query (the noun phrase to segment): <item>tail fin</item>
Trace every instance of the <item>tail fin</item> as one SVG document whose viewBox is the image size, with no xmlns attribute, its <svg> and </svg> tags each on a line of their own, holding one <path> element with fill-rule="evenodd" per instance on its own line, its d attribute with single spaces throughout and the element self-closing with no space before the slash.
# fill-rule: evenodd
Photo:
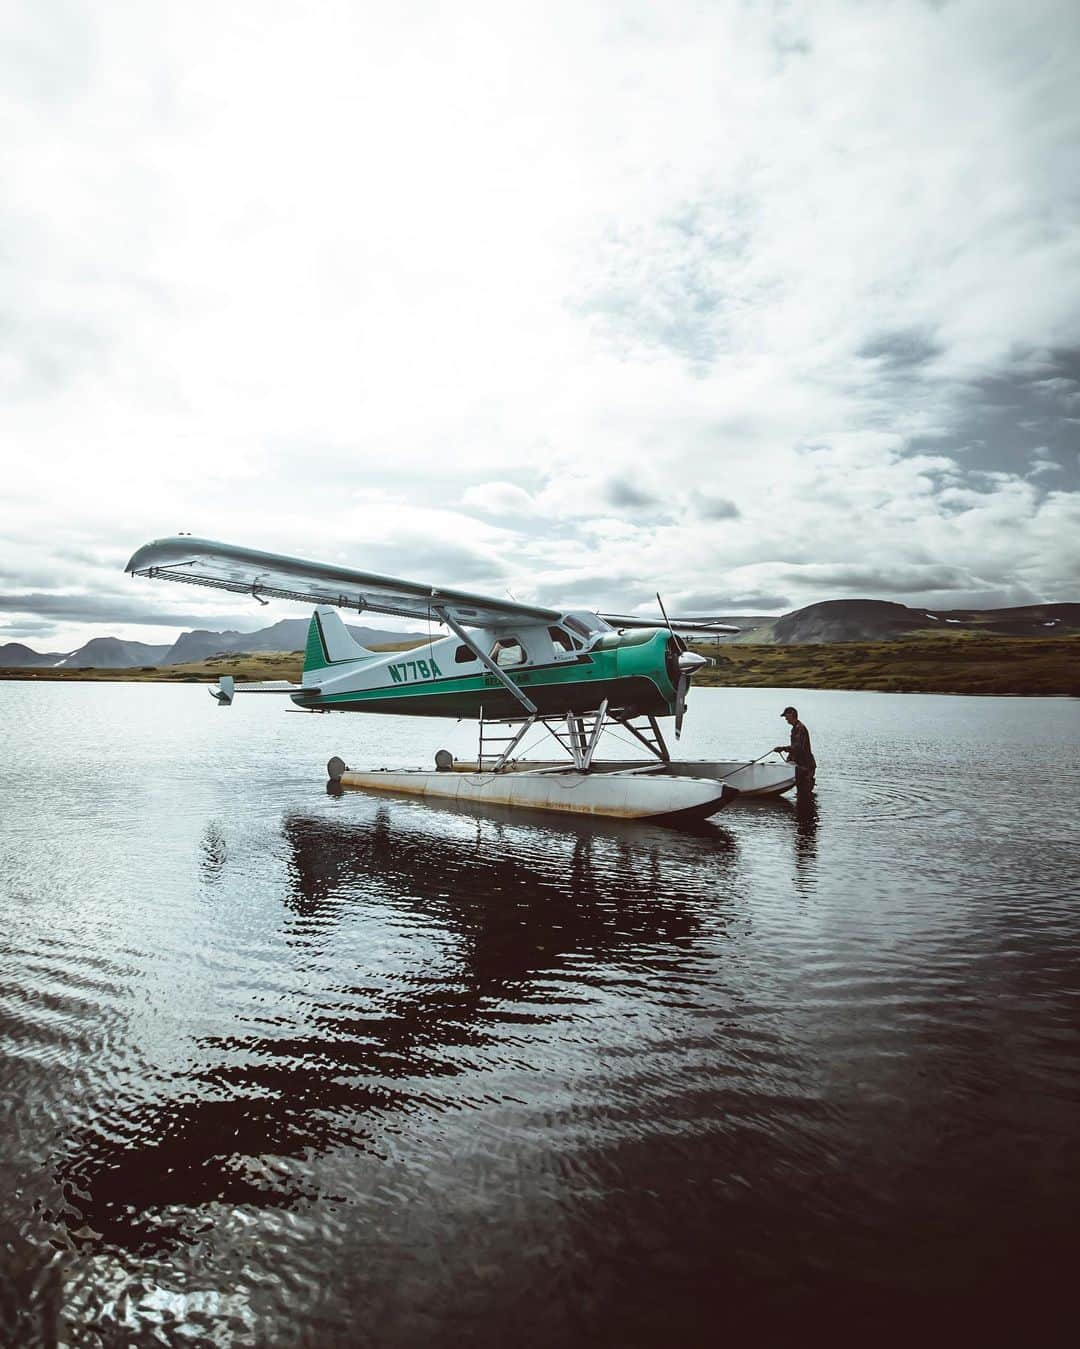
<svg viewBox="0 0 1080 1349">
<path fill-rule="evenodd" d="M 354 641 L 337 611 L 330 607 L 322 607 L 314 611 L 310 622 L 305 653 L 304 674 L 324 669 L 337 662 L 370 659 L 376 654 Z"/>
</svg>

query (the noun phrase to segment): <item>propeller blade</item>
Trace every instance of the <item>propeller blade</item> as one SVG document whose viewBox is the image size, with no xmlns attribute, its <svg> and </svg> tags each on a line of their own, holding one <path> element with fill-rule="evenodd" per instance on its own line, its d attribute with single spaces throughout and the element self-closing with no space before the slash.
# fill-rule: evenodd
<svg viewBox="0 0 1080 1349">
<path fill-rule="evenodd" d="M 656 597 L 662 615 L 678 652 L 678 667 L 680 672 L 676 688 L 675 711 L 675 739 L 680 739 L 685 712 L 687 694 L 692 674 L 711 662 L 707 658 L 688 650 L 686 643 L 675 633 L 659 592 Z"/>
<path fill-rule="evenodd" d="M 656 598 L 665 623 L 673 640 L 676 650 L 681 653 L 687 649 L 687 644 L 676 632 L 668 615 L 659 592 L 656 592 Z"/>
</svg>

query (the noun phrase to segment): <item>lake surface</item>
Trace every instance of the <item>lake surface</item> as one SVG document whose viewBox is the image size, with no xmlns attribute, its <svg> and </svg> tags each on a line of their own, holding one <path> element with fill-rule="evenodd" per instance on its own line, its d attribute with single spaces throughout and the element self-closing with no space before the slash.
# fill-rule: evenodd
<svg viewBox="0 0 1080 1349">
<path fill-rule="evenodd" d="M 814 807 L 741 802 L 694 831 L 445 807 L 325 788 L 324 762 L 429 763 L 435 747 L 472 751 L 473 727 L 376 717 L 291 715 L 272 697 L 218 709 L 200 686 L 0 683 L 0 1262 L 0 1343 L 528 1346 L 879 1343 L 916 1333 L 925 1341 L 1064 1343 L 1075 1273 L 1080 1185 L 1080 901 L 1077 871 L 1080 702 L 776 690 L 696 690 L 682 744 L 687 756 L 752 758 L 787 735 L 779 710 L 794 700 L 813 734 L 820 779 Z"/>
</svg>

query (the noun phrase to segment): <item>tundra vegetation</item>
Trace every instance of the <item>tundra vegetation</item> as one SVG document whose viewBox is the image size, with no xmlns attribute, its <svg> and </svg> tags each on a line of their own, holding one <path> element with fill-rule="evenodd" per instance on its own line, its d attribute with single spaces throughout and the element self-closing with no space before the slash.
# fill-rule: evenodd
<svg viewBox="0 0 1080 1349">
<path fill-rule="evenodd" d="M 886 641 L 796 645 L 694 644 L 714 662 L 695 677 L 696 686 L 805 688 L 1014 696 L 1080 695 L 1080 634 L 1049 638 L 1003 636 L 969 631 L 954 634 L 937 631 L 918 631 L 906 636 Z"/>
</svg>

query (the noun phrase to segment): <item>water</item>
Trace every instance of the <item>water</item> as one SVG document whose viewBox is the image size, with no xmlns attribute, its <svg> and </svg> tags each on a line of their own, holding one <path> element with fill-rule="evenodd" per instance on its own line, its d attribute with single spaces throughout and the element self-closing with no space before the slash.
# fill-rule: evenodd
<svg viewBox="0 0 1080 1349">
<path fill-rule="evenodd" d="M 326 793 L 322 764 L 334 752 L 355 763 L 429 762 L 434 748 L 472 749 L 471 727 L 384 718 L 292 715 L 270 697 L 219 710 L 198 687 L 0 683 L 0 1072 L 0 1340 L 7 1344 L 515 1346 L 803 1343 L 883 1343 L 892 1333 L 966 1342 L 1040 1330 L 1050 1344 L 1073 1282 L 1080 1179 L 1080 930 L 1076 812 L 1080 707 L 1076 702 L 754 690 L 694 692 L 684 745 L 689 756 L 751 758 L 787 734 L 779 709 L 794 700 L 812 730 L 820 767 L 816 809 L 797 812 L 789 802 L 739 804 L 693 832 Z"/>
</svg>

